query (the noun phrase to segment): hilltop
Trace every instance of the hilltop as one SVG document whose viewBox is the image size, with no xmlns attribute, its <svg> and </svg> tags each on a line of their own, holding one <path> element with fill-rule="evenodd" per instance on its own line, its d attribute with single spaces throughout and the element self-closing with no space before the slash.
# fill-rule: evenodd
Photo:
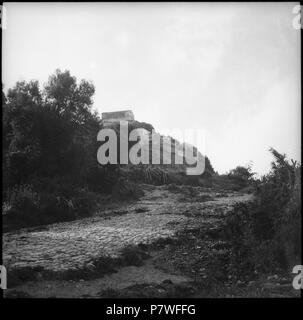
<svg viewBox="0 0 303 320">
<path fill-rule="evenodd" d="M 178 183 L 186 182 L 190 180 L 192 183 L 199 184 L 199 179 L 204 179 L 209 178 L 216 173 L 215 172 L 208 157 L 204 154 L 203 157 L 205 160 L 205 170 L 201 175 L 189 177 L 186 176 L 186 168 L 190 166 L 186 162 L 184 155 L 186 148 L 191 148 L 192 146 L 184 141 L 182 143 L 173 137 L 165 136 L 155 131 L 154 127 L 152 124 L 135 120 L 134 118 L 130 120 L 127 118 L 122 117 L 109 120 L 108 119 L 102 120 L 102 128 L 111 128 L 116 131 L 118 138 L 120 135 L 120 125 L 119 121 L 128 121 L 128 134 L 133 130 L 137 130 L 139 135 L 141 136 L 140 144 L 141 150 L 147 150 L 149 154 L 149 165 L 156 168 L 160 168 L 168 173 L 171 182 Z M 130 171 L 134 169 L 134 165 L 131 164 L 127 165 L 122 165 L 124 172 Z M 179 157 L 183 157 L 183 164 L 176 164 L 176 153 Z M 152 155 L 156 158 L 160 159 L 160 164 L 152 164 Z M 199 150 L 193 146 L 193 151 L 196 157 L 198 153 L 202 156 Z M 129 143 L 129 149 L 133 144 Z M 154 143 L 152 145 L 152 139 L 154 139 Z M 146 168 L 146 165 L 142 166 Z"/>
</svg>

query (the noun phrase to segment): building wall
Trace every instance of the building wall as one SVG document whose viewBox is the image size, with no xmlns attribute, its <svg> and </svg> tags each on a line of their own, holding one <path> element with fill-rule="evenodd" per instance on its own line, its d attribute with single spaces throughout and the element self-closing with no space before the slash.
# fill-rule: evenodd
<svg viewBox="0 0 303 320">
<path fill-rule="evenodd" d="M 102 120 L 109 121 L 116 121 L 125 120 L 129 121 L 134 120 L 134 116 L 132 111 L 130 110 L 124 110 L 126 111 L 108 112 L 102 113 Z"/>
</svg>

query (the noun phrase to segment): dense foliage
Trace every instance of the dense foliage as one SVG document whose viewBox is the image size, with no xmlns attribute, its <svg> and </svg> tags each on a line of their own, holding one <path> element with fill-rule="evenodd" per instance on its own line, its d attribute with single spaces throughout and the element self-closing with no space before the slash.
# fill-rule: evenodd
<svg viewBox="0 0 303 320">
<path fill-rule="evenodd" d="M 234 210 L 227 221 L 226 230 L 228 236 L 233 241 L 233 265 L 239 273 L 264 272 L 272 272 L 275 270 L 290 270 L 293 266 L 301 263 L 301 166 L 292 160 L 288 161 L 285 155 L 281 154 L 272 148 L 271 151 L 274 159 L 270 173 L 263 177 L 255 183 L 255 199 L 249 204 L 239 204 Z"/>
<path fill-rule="evenodd" d="M 73 218 L 79 215 L 85 215 L 92 205 L 91 200 L 86 200 L 89 196 L 87 185 L 98 169 L 96 159 L 96 136 L 100 126 L 100 120 L 97 114 L 92 111 L 94 88 L 92 84 L 84 80 L 79 83 L 70 75 L 69 71 L 56 70 L 55 74 L 50 77 L 46 85 L 41 90 L 37 81 L 17 82 L 13 88 L 9 89 L 6 96 L 2 93 L 3 102 L 2 106 L 3 122 L 3 185 L 4 213 L 11 219 L 20 223 L 29 224 L 42 223 Z"/>
</svg>

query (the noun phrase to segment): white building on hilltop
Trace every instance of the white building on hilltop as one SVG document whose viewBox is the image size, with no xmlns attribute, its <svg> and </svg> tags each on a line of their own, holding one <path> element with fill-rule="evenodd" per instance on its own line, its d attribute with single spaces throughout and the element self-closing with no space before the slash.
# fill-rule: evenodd
<svg viewBox="0 0 303 320">
<path fill-rule="evenodd" d="M 110 112 L 106 112 L 102 113 L 102 121 L 106 123 L 110 123 L 120 121 L 133 121 L 134 119 L 134 115 L 132 111 L 130 110 L 124 110 L 122 111 Z"/>
</svg>

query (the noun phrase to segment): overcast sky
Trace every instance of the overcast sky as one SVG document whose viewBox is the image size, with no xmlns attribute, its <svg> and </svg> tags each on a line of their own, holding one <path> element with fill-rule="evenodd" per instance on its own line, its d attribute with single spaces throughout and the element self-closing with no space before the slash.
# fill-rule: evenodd
<svg viewBox="0 0 303 320">
<path fill-rule="evenodd" d="M 107 3 L 29 3 L 6 3 L 6 28 L 3 32 L 3 46 L 2 77 L 5 91 L 19 80 L 38 79 L 42 85 L 56 68 L 67 69 L 79 79 L 91 80 L 96 88 L 94 107 L 100 112 L 132 109 L 137 120 L 152 123 L 157 131 L 168 129 L 203 129 L 206 133 L 206 151 L 216 171 L 223 173 L 238 165 L 245 165 L 252 161 L 254 170 L 261 174 L 269 170 L 271 158 L 268 149 L 273 147 L 293 158 L 300 160 L 300 103 L 300 32 L 292 27 L 294 3 L 164 3 Z"/>
</svg>

